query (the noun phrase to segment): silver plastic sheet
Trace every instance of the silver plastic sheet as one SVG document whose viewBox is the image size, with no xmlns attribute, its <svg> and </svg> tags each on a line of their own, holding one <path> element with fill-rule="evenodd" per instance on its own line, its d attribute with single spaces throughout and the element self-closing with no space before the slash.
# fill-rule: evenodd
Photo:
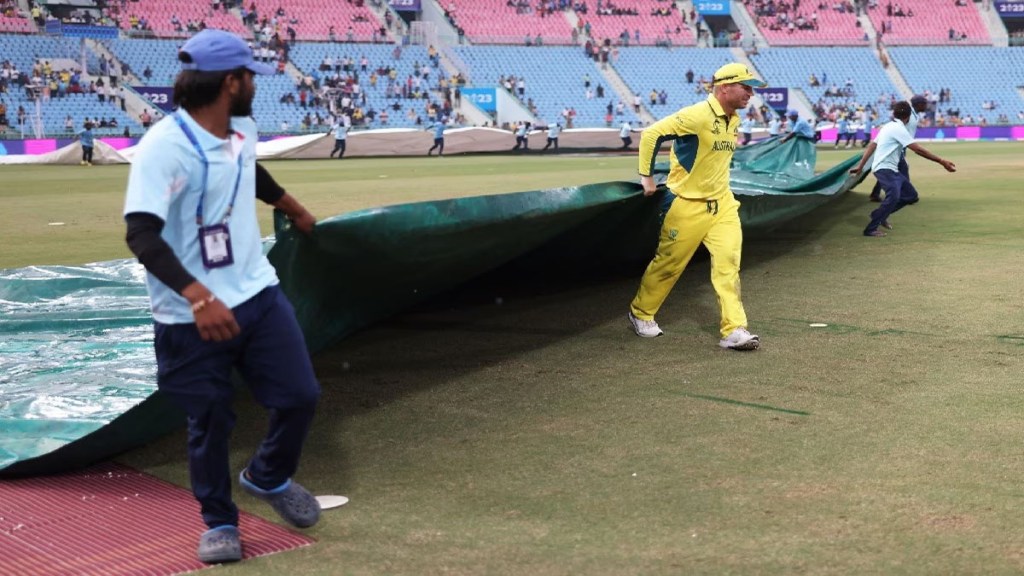
<svg viewBox="0 0 1024 576">
<path fill-rule="evenodd" d="M 118 260 L 77 266 L 38 266 L 0 271 L 0 469 L 18 461 L 45 454 L 97 430 L 152 394 L 156 388 L 152 322 L 144 280 L 144 269 L 134 260 Z"/>
</svg>

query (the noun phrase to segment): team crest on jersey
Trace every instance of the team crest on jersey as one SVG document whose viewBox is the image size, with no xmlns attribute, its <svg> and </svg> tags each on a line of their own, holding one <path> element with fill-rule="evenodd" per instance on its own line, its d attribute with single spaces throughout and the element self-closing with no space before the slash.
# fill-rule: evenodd
<svg viewBox="0 0 1024 576">
<path fill-rule="evenodd" d="M 721 134 L 721 124 L 720 120 L 716 118 L 713 123 L 713 128 L 712 126 L 711 132 L 712 134 L 717 135 Z"/>
<path fill-rule="evenodd" d="M 674 240 L 677 238 L 678 234 L 678 230 L 676 229 L 670 229 L 668 235 L 668 236 L 670 240 Z"/>
</svg>

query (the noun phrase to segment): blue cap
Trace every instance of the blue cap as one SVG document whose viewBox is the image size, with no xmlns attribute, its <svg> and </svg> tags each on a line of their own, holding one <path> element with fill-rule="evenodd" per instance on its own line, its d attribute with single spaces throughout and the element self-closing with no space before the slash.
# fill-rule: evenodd
<svg viewBox="0 0 1024 576">
<path fill-rule="evenodd" d="M 791 117 L 796 116 L 798 116 L 798 112 L 794 109 L 791 109 L 787 111 L 787 116 Z"/>
<path fill-rule="evenodd" d="M 182 69 L 209 72 L 225 71 L 245 68 L 257 74 L 271 75 L 275 73 L 274 68 L 266 64 L 256 62 L 253 57 L 252 51 L 243 39 L 232 33 L 215 29 L 205 29 L 192 37 L 181 47 L 180 52 L 189 54 L 192 63 L 182 63 Z"/>
</svg>

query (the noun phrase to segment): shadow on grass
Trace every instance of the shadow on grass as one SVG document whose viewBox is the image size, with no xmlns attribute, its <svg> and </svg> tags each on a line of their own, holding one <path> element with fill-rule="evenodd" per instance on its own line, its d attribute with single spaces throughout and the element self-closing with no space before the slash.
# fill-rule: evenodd
<svg viewBox="0 0 1024 576">
<path fill-rule="evenodd" d="M 487 367 L 510 364 L 518 356 L 587 334 L 600 353 L 623 354 L 623 362 L 643 361 L 631 349 L 638 339 L 630 333 L 625 314 L 646 262 L 638 262 L 612 270 L 537 275 L 507 266 L 352 336 L 313 358 L 324 392 L 306 458 L 337 458 L 332 440 L 344 434 L 345 419 L 366 411 L 380 409 L 407 396 L 469 376 Z M 760 265 L 817 240 L 865 204 L 862 196 L 847 193 L 841 198 L 773 230 L 747 235 L 744 269 L 754 274 Z M 710 268 L 706 250 L 700 250 L 666 304 L 666 314 L 699 326 L 699 337 L 712 342 L 717 339 L 718 308 L 708 279 Z M 545 378 L 546 374 L 524 373 L 523 378 Z M 610 332 L 603 328 L 609 325 L 616 327 Z M 334 471 L 344 474 L 343 466 Z"/>
<path fill-rule="evenodd" d="M 646 260 L 597 271 L 534 271 L 514 265 L 506 266 L 358 333 L 316 355 L 313 362 L 324 391 L 303 459 L 301 476 L 319 478 L 318 484 L 351 485 L 343 442 L 347 421 L 369 411 L 380 410 L 425 390 L 435 389 L 499 366 L 519 370 L 516 394 L 523 394 L 568 370 L 579 370 L 577 365 L 558 368 L 517 367 L 516 358 L 586 335 L 589 355 L 620 355 L 625 363 L 643 362 L 641 343 L 630 331 L 625 316 Z M 863 195 L 849 194 L 774 229 L 745 234 L 744 273 L 757 273 L 758 267 L 813 242 L 864 207 Z M 693 327 L 668 335 L 708 342 L 717 340 L 718 307 L 708 279 L 710 268 L 706 250 L 700 249 L 663 308 L 664 318 Z M 240 391 L 237 404 L 238 420 L 232 445 L 232 457 L 237 468 L 253 452 L 265 433 L 266 416 L 245 391 Z M 122 460 L 139 468 L 170 467 L 184 460 L 185 432 L 181 430 L 148 447 L 125 454 Z M 165 469 L 165 473 L 187 484 L 187 471 Z"/>
</svg>

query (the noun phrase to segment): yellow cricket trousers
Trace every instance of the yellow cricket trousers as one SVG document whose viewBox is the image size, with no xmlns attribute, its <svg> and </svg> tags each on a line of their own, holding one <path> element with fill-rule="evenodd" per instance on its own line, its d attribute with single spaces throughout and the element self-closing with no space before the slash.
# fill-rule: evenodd
<svg viewBox="0 0 1024 576">
<path fill-rule="evenodd" d="M 727 337 L 736 327 L 747 327 L 747 319 L 740 297 L 740 268 L 742 244 L 742 230 L 739 215 L 739 202 L 731 194 L 719 201 L 691 200 L 677 197 L 673 200 L 662 225 L 657 253 L 644 272 L 637 294 L 631 304 L 631 310 L 636 319 L 652 320 L 660 308 L 700 244 L 704 243 L 711 255 L 711 280 L 717 295 L 721 314 L 720 328 L 722 337 Z"/>
</svg>

